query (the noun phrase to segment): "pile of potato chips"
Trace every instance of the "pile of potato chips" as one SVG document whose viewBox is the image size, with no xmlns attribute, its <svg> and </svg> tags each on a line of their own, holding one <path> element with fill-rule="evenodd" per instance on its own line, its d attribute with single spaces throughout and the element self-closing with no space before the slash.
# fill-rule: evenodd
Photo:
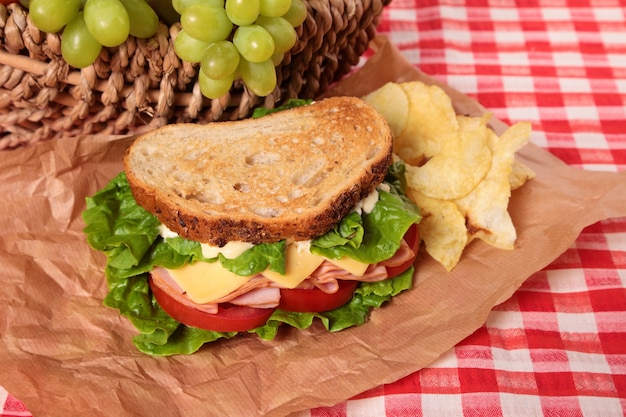
<svg viewBox="0 0 626 417">
<path fill-rule="evenodd" d="M 515 159 L 515 153 L 528 142 L 531 132 L 530 122 L 519 123 L 510 127 L 499 137 L 488 125 L 490 114 L 479 117 L 456 115 L 451 100 L 441 88 L 418 82 L 388 83 L 364 98 L 386 118 L 394 135 L 394 152 L 407 166 L 408 196 L 420 207 L 423 217 L 420 227 L 420 233 L 428 253 L 449 271 L 456 266 L 466 246 L 475 238 L 502 249 L 513 249 L 517 234 L 508 211 L 508 205 L 511 191 L 521 186 L 535 175 L 530 169 Z"/>
</svg>

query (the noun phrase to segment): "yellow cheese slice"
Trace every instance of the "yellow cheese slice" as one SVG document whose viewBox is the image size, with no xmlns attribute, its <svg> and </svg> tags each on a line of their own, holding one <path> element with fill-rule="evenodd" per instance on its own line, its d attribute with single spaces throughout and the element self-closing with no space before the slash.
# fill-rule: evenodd
<svg viewBox="0 0 626 417">
<path fill-rule="evenodd" d="M 241 286 L 250 280 L 253 276 L 241 276 L 233 273 L 223 268 L 219 261 L 214 263 L 200 262 L 186 265 L 180 269 L 168 270 L 174 280 L 186 293 L 189 298 L 196 303 L 202 304 L 207 303 L 227 295 Z"/>
<path fill-rule="evenodd" d="M 191 300 L 200 304 L 211 302 L 231 293 L 250 280 L 252 276 L 240 276 L 229 271 L 222 266 L 220 262 L 209 263 L 203 262 L 198 262 L 173 270 L 168 270 L 173 279 L 186 293 Z M 286 271 L 285 275 L 268 269 L 264 271 L 263 275 L 283 288 L 295 288 L 318 268 L 326 258 L 311 253 L 307 248 L 299 249 L 297 245 L 290 242 L 287 246 L 286 261 Z M 332 263 L 356 276 L 363 276 L 369 265 L 347 257 L 337 260 L 327 259 Z"/>
<path fill-rule="evenodd" d="M 344 257 L 337 260 L 332 259 L 328 259 L 328 261 L 341 268 L 356 276 L 363 276 L 367 269 L 369 265 L 348 257 Z"/>
<path fill-rule="evenodd" d="M 316 269 L 319 267 L 325 258 L 310 253 L 308 249 L 299 250 L 296 244 L 290 243 L 287 245 L 286 262 L 286 274 L 282 275 L 274 271 L 268 269 L 263 272 L 264 276 L 273 281 L 284 288 L 295 288 Z"/>
</svg>

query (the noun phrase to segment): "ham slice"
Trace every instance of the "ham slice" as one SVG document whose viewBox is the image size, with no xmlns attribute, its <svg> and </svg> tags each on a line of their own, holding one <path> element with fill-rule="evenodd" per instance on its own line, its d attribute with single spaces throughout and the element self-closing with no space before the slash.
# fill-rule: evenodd
<svg viewBox="0 0 626 417">
<path fill-rule="evenodd" d="M 260 274 L 255 276 L 236 290 L 225 296 L 206 304 L 197 304 L 191 301 L 185 294 L 183 289 L 179 286 L 166 269 L 157 267 L 151 273 L 154 284 L 161 288 L 180 303 L 191 306 L 211 314 L 216 314 L 218 310 L 218 304 L 228 302 L 234 304 L 260 308 L 270 308 L 278 306 L 280 299 L 280 289 L 277 284 Z M 328 261 L 324 261 L 314 272 L 296 288 L 303 289 L 310 289 L 317 288 L 329 294 L 335 293 L 339 287 L 338 280 L 354 280 L 362 282 L 377 282 L 388 278 L 386 267 L 393 267 L 398 266 L 414 258 L 415 253 L 403 239 L 400 247 L 393 257 L 377 264 L 370 265 L 362 276 L 356 276 Z"/>
<path fill-rule="evenodd" d="M 192 307 L 210 314 L 216 314 L 218 310 L 218 304 L 216 303 L 197 304 L 190 300 L 185 294 L 183 290 L 176 282 L 165 268 L 158 267 L 153 269 L 150 273 L 154 285 L 156 285 L 164 291 L 171 297 L 183 305 Z"/>
<path fill-rule="evenodd" d="M 396 252 L 393 257 L 379 263 L 379 264 L 383 266 L 394 267 L 399 266 L 408 261 L 414 258 L 416 254 L 413 250 L 403 238 L 400 248 Z"/>
<path fill-rule="evenodd" d="M 258 308 L 274 308 L 278 306 L 280 301 L 280 289 L 277 287 L 272 287 L 268 286 L 254 289 L 239 296 L 229 301 L 232 304 L 243 305 Z"/>
<path fill-rule="evenodd" d="M 250 292 L 267 287 L 276 287 L 276 284 L 272 281 L 268 279 L 261 274 L 258 274 L 241 286 L 232 292 L 225 296 L 212 301 L 216 303 L 230 302 L 234 299 L 240 297 Z"/>
<path fill-rule="evenodd" d="M 329 262 L 325 261 L 312 273 L 310 277 L 303 282 L 305 287 L 300 286 L 297 288 L 309 288 L 316 287 L 327 293 L 331 294 L 337 291 L 338 287 L 337 280 L 356 280 L 360 282 L 377 282 L 388 278 L 386 266 L 393 267 L 401 265 L 415 257 L 415 253 L 403 239 L 401 245 L 392 258 L 379 263 L 370 265 L 362 276 L 356 276 Z"/>
</svg>

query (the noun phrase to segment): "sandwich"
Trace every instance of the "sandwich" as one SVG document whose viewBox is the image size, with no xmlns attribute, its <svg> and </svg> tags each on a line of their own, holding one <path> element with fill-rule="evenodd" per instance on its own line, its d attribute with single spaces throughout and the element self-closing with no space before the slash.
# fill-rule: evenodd
<svg viewBox="0 0 626 417">
<path fill-rule="evenodd" d="M 255 118 L 198 125 L 186 124 L 169 125 L 137 137 L 125 153 L 123 171 L 87 200 L 83 216 L 88 243 L 107 257 L 105 272 L 109 291 L 103 304 L 119 310 L 141 332 L 132 339 L 139 350 L 152 355 L 189 354 L 207 343 L 230 338 L 242 333 L 256 333 L 261 339 L 272 340 L 283 325 L 304 329 L 318 322 L 331 332 L 366 323 L 372 311 L 412 285 L 415 258 L 419 247 L 419 209 L 405 196 L 404 165 L 393 161 L 392 134 L 384 118 L 368 103 L 352 96 L 326 99 Z"/>
</svg>

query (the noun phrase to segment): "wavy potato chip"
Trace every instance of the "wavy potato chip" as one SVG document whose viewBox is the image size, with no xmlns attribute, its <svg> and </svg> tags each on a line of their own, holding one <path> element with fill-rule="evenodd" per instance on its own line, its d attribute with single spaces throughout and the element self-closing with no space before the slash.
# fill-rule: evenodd
<svg viewBox="0 0 626 417">
<path fill-rule="evenodd" d="M 362 98 L 373 106 L 376 110 L 384 116 L 388 123 L 392 131 L 394 139 L 394 149 L 396 149 L 401 159 L 411 164 L 418 164 L 423 158 L 423 153 L 413 141 L 403 142 L 402 135 L 408 124 L 409 116 L 409 100 L 407 95 L 399 83 L 389 82 L 378 89 Z"/>
<path fill-rule="evenodd" d="M 491 165 L 492 152 L 488 143 L 491 139 L 491 130 L 487 127 L 488 117 L 481 118 L 458 116 L 457 121 L 458 131 L 451 135 L 442 143 L 439 151 L 421 167 L 412 167 L 407 169 L 408 179 L 416 189 L 430 197 L 440 199 L 457 199 L 468 195 L 485 177 Z"/>
<path fill-rule="evenodd" d="M 408 82 L 399 84 L 408 98 L 409 108 L 407 125 L 395 142 L 398 155 L 409 154 L 412 159 L 403 159 L 412 165 L 419 165 L 440 152 L 442 145 L 458 131 L 458 126 L 451 100 L 442 89 L 419 82 Z"/>
<path fill-rule="evenodd" d="M 447 271 L 451 271 L 458 262 L 468 242 L 468 235 L 465 223 L 465 219 L 454 202 L 450 201 L 433 199 L 410 187 L 407 191 L 407 196 L 419 206 L 422 217 L 420 224 L 420 236 L 424 242 L 427 253 L 442 265 Z"/>
<path fill-rule="evenodd" d="M 512 171 L 515 154 L 528 140 L 530 133 L 530 123 L 518 123 L 508 128 L 494 145 L 491 167 L 484 180 L 466 197 L 456 200 L 456 204 L 466 219 L 467 228 L 469 233 L 495 247 L 503 249 L 513 249 L 517 234 L 508 210 L 508 205 L 511 193 L 511 188 L 509 182 L 509 177 Z"/>
<path fill-rule="evenodd" d="M 395 138 L 399 137 L 406 127 L 409 116 L 409 102 L 408 98 L 400 84 L 389 82 L 378 89 L 362 98 L 374 107 L 379 113 L 383 115 L 390 127 Z"/>
<path fill-rule="evenodd" d="M 381 106 L 408 102 L 408 111 L 404 108 L 388 108 L 380 112 L 397 124 L 406 124 L 394 141 L 394 152 L 406 163 L 407 195 L 420 207 L 423 217 L 420 226 L 420 233 L 427 253 L 449 271 L 453 269 L 459 261 L 465 248 L 471 241 L 478 239 L 498 248 L 513 249 L 517 234 L 508 211 L 508 205 L 512 189 L 519 188 L 536 174 L 526 166 L 515 160 L 515 153 L 528 141 L 530 134 L 530 123 L 519 123 L 510 127 L 499 137 L 488 125 L 491 114 L 475 117 L 456 115 L 450 99 L 441 88 L 417 82 L 406 82 L 394 86 L 384 85 L 384 91 L 373 95 Z"/>
<path fill-rule="evenodd" d="M 512 170 L 509 176 L 509 181 L 510 187 L 512 191 L 517 189 L 524 185 L 527 181 L 533 179 L 536 174 L 527 166 L 521 162 L 516 159 L 513 163 Z"/>
</svg>

